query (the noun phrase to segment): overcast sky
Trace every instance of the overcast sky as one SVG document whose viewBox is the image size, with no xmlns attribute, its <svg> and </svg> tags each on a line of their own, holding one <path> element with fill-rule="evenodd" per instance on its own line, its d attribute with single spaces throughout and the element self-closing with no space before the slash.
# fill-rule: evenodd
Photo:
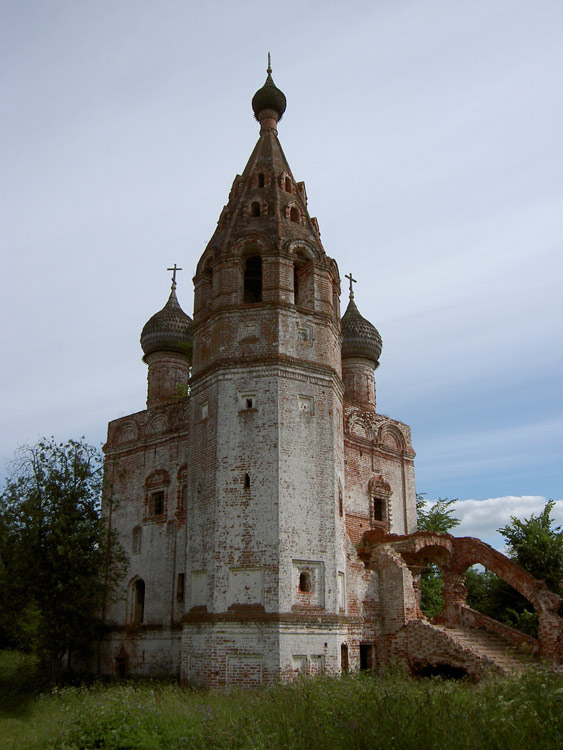
<svg viewBox="0 0 563 750">
<path fill-rule="evenodd" d="M 242 171 L 259 133 L 249 102 L 265 79 L 266 53 L 271 50 L 275 81 L 289 101 L 278 132 L 295 178 L 306 182 L 311 216 L 318 216 L 325 251 L 358 280 L 355 299 L 362 314 L 378 327 L 385 343 L 377 378 L 378 410 L 412 425 L 418 489 L 430 497 L 459 497 L 460 533 L 478 534 L 496 543 L 494 530 L 511 516 L 540 511 L 549 496 L 558 500 L 557 518 L 563 522 L 563 322 L 561 292 L 563 277 L 563 3 L 559 0 L 308 1 L 275 3 L 179 0 L 0 0 L 0 55 L 2 266 L 1 282 L 2 338 L 0 458 L 8 460 L 18 445 L 49 435 L 104 441 L 107 420 L 145 408 L 146 375 L 138 340 L 144 322 L 165 303 L 169 290 L 168 265 L 180 265 L 178 296 L 186 312 L 192 313 L 192 276 L 198 259 L 213 232 L 235 174 Z"/>
</svg>

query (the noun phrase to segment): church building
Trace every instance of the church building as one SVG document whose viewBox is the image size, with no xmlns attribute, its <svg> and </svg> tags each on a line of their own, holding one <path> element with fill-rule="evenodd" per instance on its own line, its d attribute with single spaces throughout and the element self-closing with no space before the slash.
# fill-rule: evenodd
<svg viewBox="0 0 563 750">
<path fill-rule="evenodd" d="M 341 315 L 341 279 L 336 262 L 324 252 L 317 220 L 309 215 L 305 185 L 295 180 L 278 138 L 278 127 L 286 108 L 286 96 L 275 86 L 269 67 L 266 82 L 251 101 L 260 136 L 242 174 L 236 176 L 214 233 L 198 263 L 194 279 L 193 319 L 181 309 L 176 294 L 176 265 L 169 300 L 144 326 L 140 340 L 148 370 L 147 409 L 110 422 L 105 450 L 104 513 L 127 555 L 127 572 L 115 601 L 106 608 L 104 640 L 99 644 L 99 670 L 108 675 L 180 676 L 181 681 L 213 687 L 250 686 L 306 675 L 376 668 L 394 655 L 423 663 L 448 661 L 471 673 L 471 657 L 463 656 L 453 634 L 425 620 L 417 604 L 417 576 L 437 544 L 416 533 L 414 457 L 409 426 L 377 413 L 374 375 L 383 349 L 380 334 L 356 307 L 351 273 L 346 311 Z M 453 542 L 441 558 L 449 597 L 445 611 L 455 618 L 463 598 L 459 585 L 464 563 L 455 566 Z"/>
</svg>

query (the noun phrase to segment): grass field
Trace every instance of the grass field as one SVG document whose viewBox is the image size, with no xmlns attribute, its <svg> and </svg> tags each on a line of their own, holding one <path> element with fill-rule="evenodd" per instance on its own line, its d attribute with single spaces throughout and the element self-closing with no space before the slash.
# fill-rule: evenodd
<svg viewBox="0 0 563 750">
<path fill-rule="evenodd" d="M 477 749 L 563 748 L 563 676 L 536 668 L 520 678 L 508 679 L 493 677 L 480 683 L 445 681 L 438 679 L 414 679 L 396 670 L 378 678 L 364 675 L 306 680 L 253 692 L 234 691 L 225 693 L 183 689 L 173 684 L 134 682 L 67 688 L 29 697 L 27 685 L 0 696 L 0 748 L 30 750 L 110 748 L 114 750 L 197 748 L 292 748 L 308 750 L 346 748 L 397 748 L 407 750 L 466 748 Z M 6 671 L 1 688 L 7 690 Z M 14 678 L 26 681 L 21 673 Z"/>
</svg>

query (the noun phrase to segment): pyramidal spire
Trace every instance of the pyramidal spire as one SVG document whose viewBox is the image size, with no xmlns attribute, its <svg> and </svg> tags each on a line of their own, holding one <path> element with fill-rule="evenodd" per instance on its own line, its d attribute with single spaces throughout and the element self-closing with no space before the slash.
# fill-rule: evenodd
<svg viewBox="0 0 563 750">
<path fill-rule="evenodd" d="M 286 97 L 274 83 L 271 74 L 271 58 L 268 52 L 267 82 L 254 94 L 252 101 L 253 112 L 260 123 L 260 136 L 242 174 L 236 176 L 231 189 L 227 205 L 223 209 L 216 230 L 208 245 L 208 250 L 215 255 L 227 252 L 229 247 L 246 235 L 262 235 L 272 245 L 279 247 L 292 241 L 302 240 L 310 245 L 313 254 L 324 255 L 317 220 L 310 217 L 307 206 L 307 197 L 304 183 L 295 180 L 278 138 L 277 125 L 286 109 Z"/>
</svg>

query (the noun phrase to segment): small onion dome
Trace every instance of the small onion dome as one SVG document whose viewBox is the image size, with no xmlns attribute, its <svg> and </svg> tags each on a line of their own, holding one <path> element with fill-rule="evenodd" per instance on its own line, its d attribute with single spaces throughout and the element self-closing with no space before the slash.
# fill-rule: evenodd
<svg viewBox="0 0 563 750">
<path fill-rule="evenodd" d="M 360 314 L 352 297 L 347 309 L 341 320 L 342 342 L 342 358 L 364 358 L 372 361 L 377 369 L 382 349 L 382 339 L 376 328 Z"/>
<path fill-rule="evenodd" d="M 142 331 L 140 339 L 145 361 L 147 356 L 155 352 L 175 352 L 190 356 L 192 344 L 192 320 L 181 308 L 178 302 L 175 291 L 173 286 L 170 296 L 165 306 L 148 320 Z"/>
<path fill-rule="evenodd" d="M 286 109 L 287 102 L 284 93 L 275 85 L 271 76 L 271 70 L 269 67 L 265 85 L 254 94 L 252 101 L 252 106 L 256 120 L 260 121 L 258 114 L 262 111 L 269 109 L 279 113 L 278 121 L 281 119 Z"/>
</svg>

